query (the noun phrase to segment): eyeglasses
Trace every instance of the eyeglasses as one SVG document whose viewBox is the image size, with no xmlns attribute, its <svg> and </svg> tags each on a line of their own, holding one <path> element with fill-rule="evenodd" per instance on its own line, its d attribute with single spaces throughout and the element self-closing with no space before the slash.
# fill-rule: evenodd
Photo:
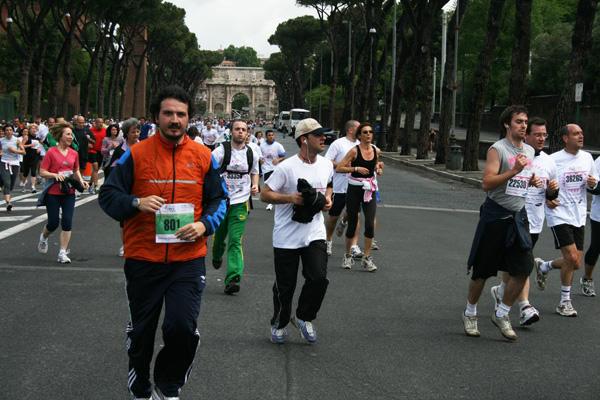
<svg viewBox="0 0 600 400">
<path fill-rule="evenodd" d="M 546 133 L 534 133 L 536 134 L 532 134 L 537 138 L 542 138 L 542 136 L 545 140 L 548 136 L 548 134 Z"/>
<path fill-rule="evenodd" d="M 373 131 L 371 130 L 365 130 L 361 131 L 361 133 L 373 133 Z"/>
</svg>

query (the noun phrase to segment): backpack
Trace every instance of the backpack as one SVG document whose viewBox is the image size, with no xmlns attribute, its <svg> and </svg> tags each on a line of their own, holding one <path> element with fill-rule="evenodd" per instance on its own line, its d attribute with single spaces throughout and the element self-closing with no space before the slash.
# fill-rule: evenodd
<svg viewBox="0 0 600 400">
<path fill-rule="evenodd" d="M 220 171 L 222 173 L 226 172 L 228 167 L 231 160 L 231 150 L 232 152 L 231 142 L 223 142 L 222 145 L 224 148 L 224 157 L 222 162 Z M 246 172 L 235 171 L 236 173 L 245 174 L 249 174 L 253 164 L 253 151 L 250 147 L 246 146 L 247 149 L 246 154 L 247 155 L 248 171 Z"/>
</svg>

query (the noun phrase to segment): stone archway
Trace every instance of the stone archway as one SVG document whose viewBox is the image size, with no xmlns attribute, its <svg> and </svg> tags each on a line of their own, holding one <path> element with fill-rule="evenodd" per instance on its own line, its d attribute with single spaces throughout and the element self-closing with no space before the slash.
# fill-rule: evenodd
<svg viewBox="0 0 600 400">
<path fill-rule="evenodd" d="M 206 116 L 210 118 L 215 118 L 221 109 L 217 107 L 219 105 L 224 106 L 223 117 L 228 118 L 232 118 L 232 105 L 235 96 L 242 94 L 247 96 L 249 100 L 248 105 L 248 118 L 253 119 L 257 119 L 259 115 L 265 118 L 269 118 L 273 116 L 276 111 L 274 104 L 275 97 L 275 84 L 272 80 L 268 80 L 263 77 L 265 72 L 262 68 L 250 67 L 215 67 L 213 70 L 213 78 L 205 81 L 197 96 L 206 100 L 207 104 Z"/>
<path fill-rule="evenodd" d="M 214 117 L 223 118 L 225 113 L 225 107 L 220 103 L 216 103 L 214 107 Z"/>
</svg>

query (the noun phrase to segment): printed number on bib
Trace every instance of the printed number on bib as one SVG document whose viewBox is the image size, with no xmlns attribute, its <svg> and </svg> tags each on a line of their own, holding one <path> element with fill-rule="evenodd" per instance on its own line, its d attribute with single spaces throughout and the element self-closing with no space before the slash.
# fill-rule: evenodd
<svg viewBox="0 0 600 400">
<path fill-rule="evenodd" d="M 194 205 L 189 203 L 181 203 L 179 204 L 164 204 L 156 213 L 156 243 L 173 243 L 190 242 L 193 240 L 182 240 L 176 237 L 175 234 L 177 230 L 186 225 L 194 222 Z"/>
<path fill-rule="evenodd" d="M 575 189 L 579 189 L 583 186 L 586 179 L 584 179 L 584 174 L 581 172 L 566 172 L 564 175 L 564 184 L 565 188 L 571 190 Z"/>
<path fill-rule="evenodd" d="M 529 184 L 529 177 L 527 177 L 518 175 L 508 180 L 505 193 L 509 195 L 522 197 L 526 197 Z"/>
</svg>

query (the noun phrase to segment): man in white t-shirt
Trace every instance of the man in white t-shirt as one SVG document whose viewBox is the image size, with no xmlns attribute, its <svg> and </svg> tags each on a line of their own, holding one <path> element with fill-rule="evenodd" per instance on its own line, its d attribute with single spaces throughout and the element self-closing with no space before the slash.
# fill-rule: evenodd
<svg viewBox="0 0 600 400">
<path fill-rule="evenodd" d="M 536 259 L 535 265 L 536 275 L 535 283 L 539 290 L 545 290 L 548 271 L 554 269 L 561 269 L 561 301 L 556 309 L 558 314 L 569 317 L 577 317 L 577 312 L 572 305 L 570 293 L 574 270 L 579 269 L 582 264 L 585 227 L 587 215 L 587 193 L 586 188 L 597 188 L 597 173 L 593 158 L 590 153 L 582 150 L 584 136 L 580 127 L 574 124 L 568 124 L 562 128 L 561 133 L 566 148 L 551 155 L 557 165 L 557 179 L 560 187 L 558 199 L 554 203 L 547 207 L 546 213 L 548 224 L 553 233 L 556 248 L 561 250 L 563 257 L 552 261 L 544 262 L 540 259 Z"/>
<path fill-rule="evenodd" d="M 542 187 L 529 186 L 525 205 L 529 222 L 530 233 L 533 250 L 543 228 L 545 217 L 545 206 L 546 200 L 552 201 L 558 197 L 558 182 L 556 178 L 556 165 L 553 159 L 542 150 L 547 137 L 546 121 L 538 117 L 529 119 L 526 131 L 525 142 L 535 149 L 535 155 L 532 161 L 531 170 L 542 182 Z M 539 320 L 539 312 L 529 302 L 529 295 L 530 283 L 528 277 L 522 290 L 517 299 L 519 303 L 520 317 L 519 322 L 521 326 L 533 324 Z M 499 307 L 503 297 L 506 284 L 509 280 L 508 272 L 503 272 L 501 285 L 491 287 L 491 294 L 495 301 L 495 309 Z"/>
<path fill-rule="evenodd" d="M 215 142 L 217 138 L 219 135 L 218 131 L 214 128 L 212 126 L 212 122 L 207 120 L 205 128 L 202 131 L 202 137 L 204 141 L 204 144 L 212 150 L 215 148 Z"/>
<path fill-rule="evenodd" d="M 337 235 L 341 237 L 347 224 L 343 219 L 339 223 L 336 230 L 336 225 L 346 203 L 345 199 L 348 183 L 346 174 L 334 172 L 333 183 L 333 205 L 329 211 L 329 215 L 325 223 L 326 229 L 327 252 L 328 256 L 332 254 L 332 236 L 335 229 Z M 360 143 L 356 138 L 356 131 L 360 123 L 354 120 L 348 120 L 345 125 L 345 136 L 334 141 L 330 146 L 324 157 L 328 159 L 333 163 L 335 169 L 340 161 L 345 157 L 349 150 Z M 360 227 L 360 222 L 358 222 L 356 232 L 352 240 L 351 251 L 352 258 L 361 258 L 363 254 L 357 244 Z"/>
<path fill-rule="evenodd" d="M 264 177 L 264 181 L 266 182 L 275 169 L 276 165 L 285 159 L 286 152 L 284 148 L 280 143 L 275 141 L 273 131 L 269 129 L 266 132 L 266 141 L 261 144 L 260 147 L 263 157 L 261 160 L 262 170 Z M 274 204 L 268 204 L 266 208 L 268 210 L 272 210 Z"/>
<path fill-rule="evenodd" d="M 247 201 L 251 195 L 258 195 L 259 175 L 259 163 L 260 155 L 245 144 L 248 133 L 247 126 L 243 121 L 235 121 L 232 125 L 232 134 L 231 141 L 217 147 L 212 154 L 214 159 L 221 167 L 221 171 L 224 179 L 227 184 L 228 194 L 227 210 L 224 219 L 213 236 L 212 253 L 212 263 L 216 270 L 222 266 L 222 259 L 226 246 L 225 241 L 228 236 L 227 257 L 227 270 L 224 293 L 231 294 L 239 292 L 241 279 L 244 263 L 242 252 L 242 237 L 245 229 L 248 213 Z M 252 152 L 251 157 L 246 152 Z"/>
<path fill-rule="evenodd" d="M 318 339 L 312 323 L 317 316 L 328 286 L 327 269 L 326 237 L 323 212 L 330 210 L 332 203 L 333 163 L 318 154 L 324 150 L 324 129 L 315 119 L 309 118 L 300 121 L 295 132 L 295 138 L 300 150 L 299 154 L 280 163 L 266 182 L 260 198 L 263 202 L 275 204 L 273 237 L 275 278 L 273 289 L 274 312 L 271 321 L 271 342 L 281 344 L 286 342 L 286 326 L 290 322 L 299 329 L 302 337 L 312 344 Z M 304 197 L 297 187 L 302 183 L 307 183 L 316 190 L 314 203 L 323 204 L 322 210 L 314 210 L 310 204 L 304 204 Z M 305 279 L 294 316 L 292 314 L 292 304 L 297 278 L 300 259 L 302 259 L 303 275 Z M 298 214 L 305 212 L 310 208 L 311 222 L 298 222 Z"/>
</svg>

